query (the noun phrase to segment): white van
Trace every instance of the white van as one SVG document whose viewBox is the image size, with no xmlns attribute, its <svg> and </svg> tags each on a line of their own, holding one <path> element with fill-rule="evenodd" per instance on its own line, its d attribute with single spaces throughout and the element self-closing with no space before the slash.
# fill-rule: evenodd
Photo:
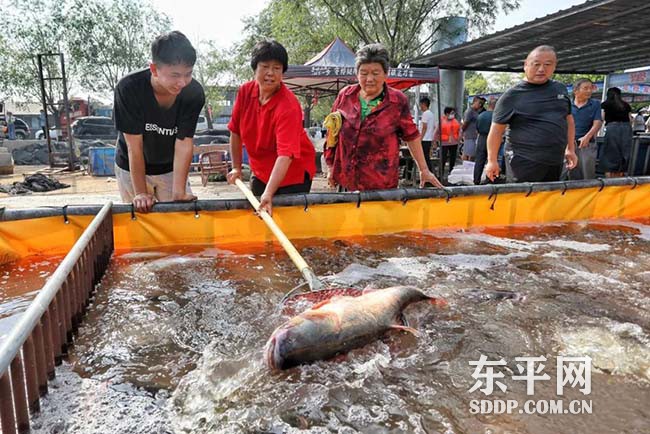
<svg viewBox="0 0 650 434">
<path fill-rule="evenodd" d="M 208 128 L 208 123 L 206 117 L 202 115 L 199 115 L 197 120 L 196 131 L 199 131 L 204 130 Z"/>
</svg>

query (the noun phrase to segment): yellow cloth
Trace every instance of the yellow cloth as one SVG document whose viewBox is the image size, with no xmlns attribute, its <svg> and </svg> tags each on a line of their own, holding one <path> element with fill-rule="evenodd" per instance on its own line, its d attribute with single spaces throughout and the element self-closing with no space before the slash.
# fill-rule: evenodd
<svg viewBox="0 0 650 434">
<path fill-rule="evenodd" d="M 332 148 L 336 146 L 338 141 L 338 137 L 342 124 L 342 117 L 340 112 L 336 111 L 327 115 L 324 120 L 323 125 L 328 131 L 326 145 L 328 148 Z"/>
</svg>

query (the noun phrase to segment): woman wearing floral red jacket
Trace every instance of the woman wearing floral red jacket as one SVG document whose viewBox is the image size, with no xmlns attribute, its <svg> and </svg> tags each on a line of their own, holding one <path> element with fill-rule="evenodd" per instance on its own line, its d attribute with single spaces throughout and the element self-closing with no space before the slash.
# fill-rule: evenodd
<svg viewBox="0 0 650 434">
<path fill-rule="evenodd" d="M 430 183 L 437 187 L 442 187 L 439 181 L 429 170 L 425 161 L 419 132 L 410 114 L 407 97 L 401 92 L 388 87 L 385 82 L 388 74 L 388 53 L 381 44 L 370 44 L 361 48 L 356 55 L 356 67 L 358 83 L 342 89 L 334 103 L 332 110 L 341 113 L 342 123 L 336 146 L 326 148 L 325 153 L 326 161 L 329 168 L 329 184 L 349 191 L 383 189 L 389 189 L 398 187 L 399 169 L 399 149 L 400 139 L 405 140 L 420 171 L 420 186 Z"/>
</svg>

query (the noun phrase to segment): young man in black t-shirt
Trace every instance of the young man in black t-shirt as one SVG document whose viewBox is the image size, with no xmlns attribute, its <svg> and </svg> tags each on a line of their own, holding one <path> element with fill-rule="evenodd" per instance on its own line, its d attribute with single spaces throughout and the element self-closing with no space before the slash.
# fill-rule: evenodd
<svg viewBox="0 0 650 434">
<path fill-rule="evenodd" d="M 151 46 L 152 60 L 149 68 L 131 73 L 120 80 L 114 92 L 114 118 L 116 127 L 119 132 L 115 161 L 116 176 L 122 200 L 133 203 L 138 212 L 149 212 L 155 201 L 187 201 L 196 199 L 189 186 L 188 177 L 193 151 L 193 138 L 198 117 L 205 101 L 203 87 L 191 77 L 197 54 L 189 41 L 181 32 L 174 31 L 156 38 Z"/>
</svg>

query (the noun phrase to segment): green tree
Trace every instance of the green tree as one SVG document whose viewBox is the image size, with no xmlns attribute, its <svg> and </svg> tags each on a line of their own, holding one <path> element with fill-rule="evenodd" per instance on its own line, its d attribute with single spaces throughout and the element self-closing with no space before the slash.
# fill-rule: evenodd
<svg viewBox="0 0 650 434">
<path fill-rule="evenodd" d="M 208 121 L 209 128 L 213 127 L 212 117 L 209 108 L 212 107 L 212 114 L 215 115 L 221 112 L 223 108 L 224 94 L 223 90 L 230 86 L 234 86 L 238 83 L 235 66 L 233 52 L 230 50 L 219 48 L 214 41 L 202 41 L 197 48 L 197 60 L 194 70 L 194 78 L 201 83 L 205 91 L 206 101 L 204 113 Z"/>
<path fill-rule="evenodd" d="M 523 73 L 496 72 L 498 73 L 491 73 L 488 77 L 489 85 L 488 89 L 490 93 L 496 93 L 505 92 L 509 88 L 516 84 L 523 78 Z"/>
<path fill-rule="evenodd" d="M 170 19 L 160 12 L 152 13 L 153 8 L 150 3 L 136 0 L 113 0 L 109 2 L 101 0 L 36 0 L 28 1 L 14 0 L 5 8 L 3 18 L 0 22 L 0 33 L 4 38 L 3 49 L 0 53 L 0 74 L 0 91 L 7 95 L 29 100 L 41 100 L 41 90 L 38 78 L 37 53 L 64 53 L 68 88 L 80 85 L 86 89 L 96 91 L 112 91 L 118 79 L 128 72 L 145 66 L 149 56 L 149 47 L 153 37 L 169 29 L 171 25 Z M 63 94 L 58 81 L 48 81 L 46 88 L 47 103 L 57 103 Z M 61 73 L 57 58 L 47 58 L 44 67 L 46 77 L 60 77 Z"/>
<path fill-rule="evenodd" d="M 434 44 L 435 20 L 444 16 L 457 15 L 471 17 L 469 21 L 470 33 L 481 34 L 493 24 L 497 14 L 501 11 L 509 12 L 519 6 L 520 0 L 364 0 L 360 2 L 351 2 L 347 0 L 271 0 L 258 15 L 247 19 L 244 33 L 246 37 L 237 48 L 237 64 L 243 65 L 249 57 L 253 44 L 264 37 L 275 38 L 286 47 L 292 64 L 302 64 L 320 51 L 338 35 L 354 50 L 367 43 L 382 42 L 389 52 L 391 63 L 395 65 L 407 60 L 430 52 Z"/>
<path fill-rule="evenodd" d="M 471 17 L 469 21 L 470 32 L 480 34 L 492 25 L 499 11 L 509 12 L 519 6 L 520 0 L 365 0 L 361 2 L 351 2 L 347 0 L 314 0 L 315 4 L 320 4 L 326 7 L 331 18 L 357 36 L 361 44 L 380 42 L 387 48 L 392 64 L 396 65 L 407 60 L 429 53 L 436 42 L 434 35 L 436 29 L 431 25 L 436 19 L 452 15 Z"/>
<path fill-rule="evenodd" d="M 152 13 L 153 7 L 148 1 L 134 0 L 113 0 L 109 2 L 98 0 L 69 0 L 65 19 L 68 30 L 64 38 L 71 56 L 77 77 L 84 88 L 95 91 L 113 91 L 120 78 L 130 72 L 147 66 L 150 55 L 150 46 L 153 38 L 171 29 L 171 19 L 161 12 Z"/>
<path fill-rule="evenodd" d="M 0 83 L 3 92 L 12 96 L 40 97 L 40 86 L 37 79 L 38 75 L 37 53 L 59 52 L 62 48 L 60 44 L 64 29 L 62 16 L 51 12 L 54 4 L 48 0 L 36 0 L 30 3 L 15 1 L 3 11 L 3 18 L 0 22 L 0 33 L 3 37 L 2 65 L 0 65 L 2 72 L 2 79 Z M 48 61 L 45 69 L 51 69 L 54 76 L 55 62 L 51 66 Z"/>
<path fill-rule="evenodd" d="M 328 12 L 319 0 L 272 0 L 257 16 L 246 18 L 244 31 L 245 39 L 234 50 L 233 68 L 236 76 L 242 81 L 250 79 L 252 74 L 250 67 L 250 54 L 255 43 L 264 38 L 272 38 L 278 40 L 287 49 L 290 64 L 303 64 L 323 49 L 337 36 L 344 40 L 354 49 L 360 44 L 357 36 Z"/>
<path fill-rule="evenodd" d="M 484 94 L 488 92 L 489 85 L 487 80 L 484 75 L 479 72 L 471 71 L 466 71 L 465 76 L 465 88 L 466 96 L 469 95 Z"/>
<path fill-rule="evenodd" d="M 55 53 L 65 51 L 62 42 L 65 30 L 65 21 L 60 8 L 56 7 L 53 0 L 34 0 L 30 2 L 13 1 L 3 11 L 3 18 L 0 22 L 0 33 L 3 37 L 2 48 L 0 52 L 0 92 L 9 97 L 17 97 L 24 100 L 41 101 L 41 92 L 37 55 L 41 53 Z M 58 120 L 58 111 L 54 104 L 58 102 L 62 95 L 61 81 L 53 81 L 46 82 L 45 91 L 46 102 L 50 104 L 50 111 Z M 49 56 L 44 58 L 43 67 L 44 77 L 61 77 L 60 65 L 58 57 Z M 74 82 L 73 78 L 69 77 L 69 85 Z"/>
<path fill-rule="evenodd" d="M 600 74 L 554 74 L 553 79 L 562 83 L 566 85 L 573 85 L 578 79 L 582 78 L 586 78 L 590 80 L 594 83 L 598 82 L 602 82 L 604 79 L 604 75 Z"/>
</svg>

